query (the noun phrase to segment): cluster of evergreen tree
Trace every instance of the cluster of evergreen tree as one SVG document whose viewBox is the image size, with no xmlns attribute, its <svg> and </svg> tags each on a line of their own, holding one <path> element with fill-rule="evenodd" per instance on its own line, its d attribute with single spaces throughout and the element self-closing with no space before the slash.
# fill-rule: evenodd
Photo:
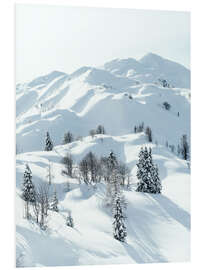
<svg viewBox="0 0 203 270">
<path fill-rule="evenodd" d="M 88 152 L 85 157 L 80 161 L 79 165 L 79 169 L 81 173 L 81 175 L 83 179 L 86 184 L 91 184 L 100 182 L 101 176 L 101 168 L 99 160 L 90 150 L 89 154 Z"/>
<path fill-rule="evenodd" d="M 147 147 L 144 148 L 146 149 L 141 148 L 139 155 L 139 160 L 137 166 L 138 168 L 137 173 L 137 177 L 139 181 L 137 185 L 137 190 L 138 192 L 155 193 L 153 194 L 161 193 L 162 186 L 161 183 L 159 176 L 158 167 L 153 162 L 152 156 L 152 152 L 151 148 L 147 149 Z"/>
<path fill-rule="evenodd" d="M 137 133 L 145 131 L 144 130 L 144 122 L 140 123 L 140 124 L 136 126 L 135 124 L 134 128 L 134 133 Z"/>
<path fill-rule="evenodd" d="M 170 149 L 173 154 L 177 148 L 177 155 L 181 157 L 183 159 L 189 161 L 190 159 L 190 147 L 187 139 L 187 135 L 185 134 L 181 136 L 180 140 L 180 144 L 177 145 L 177 147 L 176 149 L 174 145 L 169 144 L 167 140 L 165 144 L 167 148 L 171 148 Z"/>
<path fill-rule="evenodd" d="M 48 177 L 48 182 L 42 182 L 42 183 L 35 186 L 33 183 L 32 178 L 32 173 L 30 168 L 28 164 L 26 164 L 26 166 L 25 171 L 23 176 L 22 191 L 22 199 L 24 200 L 25 204 L 25 216 L 28 220 L 29 219 L 31 215 L 30 210 L 30 206 L 32 206 L 33 212 L 36 218 L 36 222 L 39 223 L 41 228 L 44 229 L 46 228 L 45 224 L 46 218 L 48 215 L 48 209 L 56 211 L 58 211 L 58 202 L 56 190 L 53 195 L 53 198 L 50 199 L 50 187 L 51 183 L 50 178 L 50 174 L 46 177 Z"/>
<path fill-rule="evenodd" d="M 163 86 L 165 88 L 169 88 L 170 86 L 170 85 L 167 81 L 166 79 L 158 79 L 158 80 L 162 87 Z"/>
<path fill-rule="evenodd" d="M 86 154 L 84 158 L 80 161 L 79 165 L 79 169 L 82 180 L 87 184 L 94 184 L 98 183 L 102 180 L 107 183 L 110 181 L 110 177 L 112 173 L 112 169 L 110 161 L 109 162 L 110 158 L 114 156 L 113 152 L 110 153 L 109 157 L 105 157 L 103 156 L 99 158 L 93 153 L 90 150 L 90 152 Z M 116 169 L 117 175 L 118 175 L 121 182 L 121 185 L 125 185 L 129 186 L 130 182 L 130 171 L 126 164 L 120 161 L 116 160 L 117 166 L 116 164 Z"/>
<path fill-rule="evenodd" d="M 98 134 L 106 134 L 106 132 L 104 126 L 100 125 L 97 125 L 99 126 L 95 129 L 91 129 L 89 132 L 89 135 L 93 137 Z"/>
<path fill-rule="evenodd" d="M 106 132 L 104 126 L 100 125 L 99 124 L 96 130 L 96 134 L 106 134 Z"/>
<path fill-rule="evenodd" d="M 74 141 L 74 137 L 72 133 L 70 132 L 66 132 L 64 135 L 63 144 L 66 144 L 70 143 Z"/>
</svg>

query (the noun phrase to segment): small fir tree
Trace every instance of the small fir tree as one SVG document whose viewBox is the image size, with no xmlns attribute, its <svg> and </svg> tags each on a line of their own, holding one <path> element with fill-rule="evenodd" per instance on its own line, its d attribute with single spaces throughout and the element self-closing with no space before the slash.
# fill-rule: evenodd
<svg viewBox="0 0 203 270">
<path fill-rule="evenodd" d="M 34 203 L 36 198 L 35 197 L 35 190 L 34 186 L 32 182 L 32 173 L 30 168 L 28 164 L 26 164 L 26 167 L 23 178 L 22 195 L 22 197 L 25 202 L 25 209 L 26 217 L 29 218 L 29 203 Z"/>
<path fill-rule="evenodd" d="M 53 143 L 50 137 L 49 132 L 47 132 L 46 135 L 46 140 L 45 151 L 52 151 L 53 147 Z"/>
<path fill-rule="evenodd" d="M 124 222 L 124 218 L 123 211 L 121 205 L 120 197 L 118 196 L 115 201 L 115 203 L 113 211 L 113 219 L 114 217 L 113 226 L 113 234 L 114 238 L 122 242 L 124 242 L 126 237 L 127 237 L 127 233 L 126 228 Z"/>
<path fill-rule="evenodd" d="M 66 220 L 66 225 L 72 227 L 73 229 L 74 226 L 73 219 L 71 215 L 71 212 L 69 212 L 69 213 Z"/>
</svg>

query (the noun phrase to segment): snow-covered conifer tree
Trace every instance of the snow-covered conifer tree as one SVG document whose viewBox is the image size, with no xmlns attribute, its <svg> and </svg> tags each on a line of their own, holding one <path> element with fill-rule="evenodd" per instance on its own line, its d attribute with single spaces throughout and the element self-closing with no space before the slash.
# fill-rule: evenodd
<svg viewBox="0 0 203 270">
<path fill-rule="evenodd" d="M 73 219 L 71 215 L 71 212 L 69 212 L 69 213 L 66 220 L 66 225 L 72 227 L 74 227 Z"/>
<path fill-rule="evenodd" d="M 53 143 L 50 137 L 49 132 L 47 132 L 46 135 L 46 140 L 45 151 L 52 151 L 53 147 Z"/>
<path fill-rule="evenodd" d="M 60 211 L 58 209 L 58 200 L 56 191 L 55 189 L 52 200 L 50 204 L 50 209 L 56 212 Z"/>
<path fill-rule="evenodd" d="M 120 202 L 123 208 L 126 208 L 126 201 L 122 191 L 121 185 L 123 180 L 123 175 L 121 175 L 120 171 L 119 164 L 116 157 L 113 152 L 112 150 L 108 158 L 108 159 L 109 181 L 108 179 L 107 185 L 107 189 L 105 199 L 105 203 L 107 206 L 111 206 L 113 208 L 114 203 L 117 197 L 121 198 L 120 199 Z"/>
<path fill-rule="evenodd" d="M 115 201 L 113 211 L 113 219 L 114 217 L 113 226 L 113 234 L 114 238 L 120 241 L 124 242 L 127 235 L 126 226 L 125 228 L 124 220 L 125 216 L 124 218 L 122 207 L 121 204 L 120 197 L 118 196 Z"/>
<path fill-rule="evenodd" d="M 154 193 L 160 193 L 161 191 L 161 182 L 159 178 L 158 169 L 158 167 L 154 165 L 152 158 L 152 152 L 150 147 L 148 152 L 148 150 L 146 146 L 144 151 L 142 147 L 139 156 L 139 160 L 137 165 L 138 169 L 137 173 L 137 177 L 139 180 L 137 187 L 137 191 L 139 192 Z"/>
<path fill-rule="evenodd" d="M 25 210 L 26 218 L 29 218 L 29 203 L 34 203 L 36 198 L 35 197 L 35 188 L 32 182 L 32 173 L 30 168 L 28 164 L 26 164 L 26 167 L 23 178 L 22 195 L 22 197 L 25 202 Z"/>
</svg>

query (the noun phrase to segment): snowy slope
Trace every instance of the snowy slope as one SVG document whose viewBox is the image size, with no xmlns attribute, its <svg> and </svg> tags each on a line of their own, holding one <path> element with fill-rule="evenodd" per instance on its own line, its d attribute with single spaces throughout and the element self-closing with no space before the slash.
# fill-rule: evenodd
<svg viewBox="0 0 203 270">
<path fill-rule="evenodd" d="M 167 141 L 171 144 L 177 145 L 182 134 L 187 134 L 189 138 L 190 122 L 190 90 L 186 88 L 165 88 L 155 83 L 149 83 L 147 78 L 143 83 L 137 84 L 135 80 L 131 78 L 117 75 L 105 70 L 88 67 L 84 67 L 69 75 L 55 71 L 46 77 L 41 77 L 34 80 L 27 85 L 17 86 L 16 103 L 16 112 L 17 118 L 16 122 L 17 142 L 18 147 L 23 151 L 43 150 L 44 135 L 48 129 L 53 139 L 55 146 L 61 143 L 64 134 L 68 129 L 77 136 L 87 136 L 90 129 L 95 128 L 99 124 L 104 124 L 108 134 L 117 135 L 122 135 L 133 131 L 134 126 L 143 121 L 146 125 L 150 125 L 154 134 L 155 139 L 163 144 Z M 162 104 L 166 101 L 171 104 L 171 110 L 167 111 L 163 109 Z M 171 74 L 173 68 L 169 69 L 168 74 Z M 115 63 L 119 70 L 120 65 Z M 129 99 L 130 94 L 134 99 Z M 136 61 L 132 59 L 126 62 Z M 179 111 L 180 117 L 176 117 Z M 42 86 L 41 82 L 46 82 Z M 147 75 L 143 72 L 143 76 Z M 180 76 L 184 81 L 184 77 Z"/>
<path fill-rule="evenodd" d="M 134 185 L 136 181 L 136 163 L 141 144 L 148 146 L 144 133 L 113 137 L 106 134 L 101 142 L 101 135 L 97 135 L 96 138 L 87 137 L 81 142 L 74 142 L 68 145 L 55 147 L 55 151 L 49 152 L 33 152 L 17 155 L 17 187 L 16 210 L 17 236 L 17 255 L 23 253 L 25 257 L 24 264 L 31 266 L 43 266 L 123 263 L 140 263 L 182 261 L 190 260 L 190 178 L 189 171 L 184 161 L 177 158 L 164 147 L 150 144 L 153 148 L 154 160 L 159 166 L 163 187 L 163 195 L 140 194 L 134 191 Z M 67 193 L 63 192 L 67 179 L 61 173 L 62 166 L 59 160 L 68 150 L 74 157 L 76 163 L 90 150 L 99 155 L 107 155 L 110 147 L 132 170 L 132 189 L 124 191 L 128 206 L 126 213 L 128 217 L 126 223 L 128 234 L 126 243 L 122 243 L 112 238 L 112 217 L 110 213 L 104 206 L 105 187 L 102 183 L 98 185 L 96 190 L 92 187 L 88 187 L 84 184 L 79 185 L 78 180 L 69 178 L 71 191 Z M 25 164 L 28 161 L 33 174 L 33 181 L 38 182 L 44 181 L 49 160 L 52 162 L 55 176 L 53 180 L 60 200 L 59 213 L 50 212 L 48 220 L 48 229 L 45 233 L 33 222 L 28 221 L 22 218 L 23 204 L 19 196 Z M 73 229 L 64 225 L 68 210 L 72 211 L 75 225 Z"/>
<path fill-rule="evenodd" d="M 146 82 L 154 83 L 159 79 L 167 79 L 170 84 L 176 87 L 186 88 L 190 88 L 190 71 L 183 66 L 177 63 L 170 60 L 164 58 L 152 53 L 149 53 L 143 57 L 138 61 L 132 58 L 124 59 L 116 59 L 105 64 L 103 68 L 114 74 L 121 76 L 126 76 L 130 78 L 134 79 L 141 83 Z"/>
<path fill-rule="evenodd" d="M 186 163 L 177 156 L 176 150 L 181 137 L 185 133 L 190 140 L 190 71 L 178 64 L 153 54 L 149 54 L 138 61 L 132 58 L 112 61 L 100 68 L 88 67 L 82 67 L 71 74 L 55 71 L 47 75 L 39 77 L 28 83 L 24 83 L 16 85 L 16 141 L 18 153 L 16 159 L 16 251 L 17 257 L 22 254 L 23 266 L 52 266 L 94 264 L 163 262 L 186 261 L 190 260 L 190 172 Z M 128 165 L 131 170 L 131 190 L 125 190 L 124 194 L 128 204 L 126 225 L 128 234 L 126 243 L 122 243 L 112 238 L 112 216 L 109 210 L 103 204 L 106 186 L 102 183 L 98 184 L 96 188 L 89 187 L 75 179 L 69 179 L 71 190 L 67 194 L 64 190 L 68 178 L 61 175 L 62 166 L 60 162 L 62 157 L 67 153 L 71 153 L 76 165 L 90 150 L 99 157 L 103 155 L 107 156 L 112 149 L 117 157 Z M 23 202 L 20 197 L 23 175 L 27 161 L 33 173 L 33 180 L 35 184 L 46 181 L 47 167 L 50 161 L 52 163 L 54 176 L 52 188 L 56 188 L 59 199 L 59 213 L 50 212 L 47 220 L 48 230 L 42 232 L 33 220 L 27 221 L 23 216 Z M 162 195 L 141 194 L 135 191 L 138 156 L 141 146 L 151 146 L 154 160 L 158 166 L 163 187 Z M 153 136 L 153 143 L 149 144 L 144 133 L 133 133 L 134 126 L 142 123 L 151 127 Z M 64 133 L 68 131 L 72 132 L 75 138 L 82 135 L 83 138 L 66 145 L 61 145 Z M 55 146 L 52 152 L 44 152 L 45 136 L 48 130 Z M 96 128 L 99 124 L 104 125 L 107 134 L 89 137 L 89 130 Z M 70 209 L 74 218 L 75 228 L 65 226 L 65 219 Z M 158 78 L 167 79 L 174 88 L 164 88 L 158 82 Z M 174 154 L 165 146 L 167 142 L 176 147 Z M 168 111 L 163 108 L 163 103 L 167 101 L 172 108 Z"/>
</svg>

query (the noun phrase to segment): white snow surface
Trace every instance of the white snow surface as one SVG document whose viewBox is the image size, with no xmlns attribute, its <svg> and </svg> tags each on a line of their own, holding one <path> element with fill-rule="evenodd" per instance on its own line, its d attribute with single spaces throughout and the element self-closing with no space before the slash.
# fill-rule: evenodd
<svg viewBox="0 0 203 270">
<path fill-rule="evenodd" d="M 23 254 L 23 266 L 57 266 L 82 265 L 132 263 L 177 262 L 190 260 L 190 172 L 185 161 L 173 154 L 165 145 L 166 141 L 176 147 L 182 135 L 186 134 L 190 140 L 190 106 L 189 71 L 180 65 L 155 55 L 150 54 L 138 61 L 134 59 L 115 60 L 101 68 L 84 67 L 70 75 L 56 71 L 43 77 L 38 78 L 27 84 L 18 84 L 16 88 L 16 138 L 17 148 L 19 152 L 16 157 L 16 256 Z M 112 230 L 112 213 L 104 206 L 105 184 L 100 182 L 96 187 L 79 184 L 78 179 L 62 176 L 61 171 L 63 167 L 60 161 L 67 152 L 71 153 L 76 165 L 90 150 L 98 156 L 107 155 L 112 149 L 119 160 L 125 161 L 131 170 L 131 190 L 124 189 L 124 194 L 128 205 L 126 213 L 127 238 L 125 244 L 113 239 Z M 23 202 L 20 196 L 25 164 L 28 163 L 32 171 L 34 184 L 46 182 L 47 167 L 50 161 L 52 165 L 54 176 L 52 185 L 57 191 L 59 202 L 59 213 L 49 211 L 46 231 L 42 231 L 34 220 L 26 220 L 23 216 Z M 138 156 L 141 146 L 152 146 L 153 161 L 158 165 L 163 188 L 161 195 L 154 195 L 135 192 L 137 179 L 136 177 Z M 165 78 L 169 77 L 170 83 L 174 84 L 175 88 L 164 88 L 158 85 L 153 72 L 153 80 L 148 75 L 151 68 L 162 69 Z M 153 134 L 153 143 L 148 143 L 144 133 L 133 133 L 133 128 L 142 122 L 151 127 Z M 70 131 L 76 136 L 83 136 L 82 140 L 75 141 L 69 144 L 61 145 L 64 133 Z M 48 130 L 55 145 L 53 151 L 44 152 L 45 135 Z M 88 136 L 89 130 L 97 127 L 100 124 L 104 125 L 107 135 Z M 74 228 L 67 227 L 65 223 L 68 211 L 71 211 L 75 224 Z M 166 101 L 172 106 L 169 111 L 165 110 L 162 105 Z M 63 191 L 68 179 L 70 183 L 70 192 Z M 175 72 L 175 68 L 180 71 Z"/>
</svg>

